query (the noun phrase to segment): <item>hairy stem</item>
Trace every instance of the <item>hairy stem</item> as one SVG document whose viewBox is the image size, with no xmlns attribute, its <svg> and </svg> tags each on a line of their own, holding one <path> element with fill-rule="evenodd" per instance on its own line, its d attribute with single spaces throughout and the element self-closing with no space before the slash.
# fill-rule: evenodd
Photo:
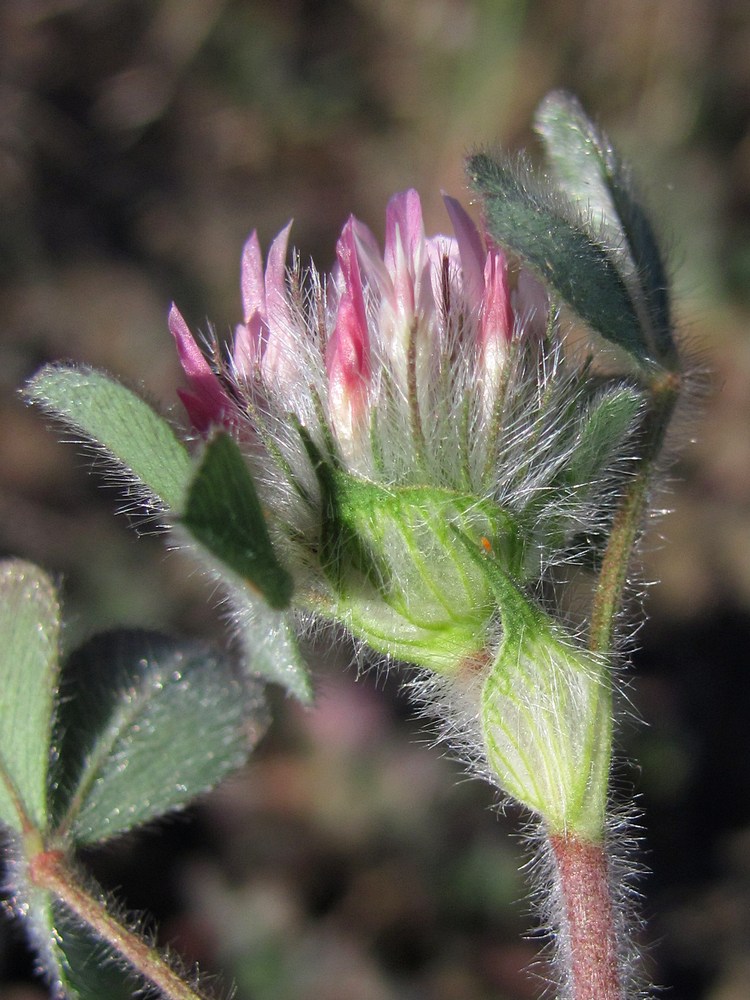
<svg viewBox="0 0 750 1000">
<path fill-rule="evenodd" d="M 606 852 L 603 843 L 585 841 L 570 835 L 556 835 L 549 837 L 555 863 L 555 872 L 562 911 L 560 921 L 558 945 L 565 968 L 570 1000 L 624 1000 L 625 995 L 620 973 L 616 927 L 611 899 Z"/>
<path fill-rule="evenodd" d="M 652 384 L 652 402 L 638 466 L 625 492 L 615 518 L 603 559 L 592 607 L 589 647 L 592 652 L 608 655 L 612 649 L 616 619 L 622 606 L 628 571 L 645 512 L 654 464 L 663 444 L 669 422 L 676 403 L 680 384 L 679 376 L 668 372 Z"/>
<path fill-rule="evenodd" d="M 108 944 L 126 960 L 136 972 L 155 986 L 166 1000 L 208 1000 L 207 995 L 192 988 L 176 973 L 161 954 L 135 933 L 131 932 L 114 918 L 102 900 L 89 894 L 70 867 L 64 854 L 59 851 L 50 850 L 38 854 L 31 859 L 29 867 L 30 876 L 35 885 L 52 893 L 73 913 L 92 930 L 97 937 Z"/>
<path fill-rule="evenodd" d="M 558 943 L 570 1000 L 625 1000 L 625 986 L 621 977 L 618 932 L 611 895 L 605 843 L 563 834 L 550 837 L 561 909 Z M 610 656 L 613 648 L 616 619 L 622 608 L 628 571 L 647 505 L 654 466 L 662 446 L 679 391 L 679 375 L 666 373 L 653 381 L 651 409 L 647 417 L 639 462 L 616 514 L 603 560 L 592 605 L 589 647 L 592 652 Z"/>
</svg>

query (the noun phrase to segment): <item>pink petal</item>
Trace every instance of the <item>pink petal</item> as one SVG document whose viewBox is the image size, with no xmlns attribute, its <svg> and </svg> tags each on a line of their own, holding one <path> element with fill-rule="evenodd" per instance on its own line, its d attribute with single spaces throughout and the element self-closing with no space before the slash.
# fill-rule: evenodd
<svg viewBox="0 0 750 1000">
<path fill-rule="evenodd" d="M 478 352 L 478 363 L 483 389 L 484 404 L 489 409 L 494 407 L 496 394 L 501 383 L 502 373 L 507 362 L 509 345 L 513 332 L 513 317 L 507 280 L 507 268 L 505 258 L 499 249 L 493 247 L 488 251 L 484 273 L 485 286 L 479 321 Z"/>
<path fill-rule="evenodd" d="M 345 292 L 351 301 L 351 305 L 355 311 L 357 322 L 362 333 L 363 341 L 367 343 L 367 324 L 366 311 L 363 288 L 357 249 L 357 236 L 355 236 L 356 221 L 352 215 L 346 224 L 337 244 L 337 259 L 340 266 Z"/>
<path fill-rule="evenodd" d="M 244 323 L 249 323 L 250 317 L 256 312 L 265 317 L 266 309 L 265 284 L 264 280 L 262 254 L 256 230 L 253 231 L 243 247 L 241 266 L 241 289 Z"/>
<path fill-rule="evenodd" d="M 228 416 L 231 412 L 231 401 L 194 339 L 184 319 L 174 304 L 169 313 L 169 328 L 175 340 L 181 365 L 191 386 L 191 392 L 179 392 L 192 423 L 199 432 L 205 432 L 211 424 L 226 422 Z"/>
<path fill-rule="evenodd" d="M 417 192 L 411 189 L 392 197 L 388 204 L 386 214 L 386 232 L 384 260 L 391 277 L 395 296 L 394 307 L 403 315 L 409 316 L 415 314 L 422 289 L 422 278 L 426 265 L 425 238 L 420 200 Z"/>
<path fill-rule="evenodd" d="M 289 238 L 292 221 L 276 236 L 269 249 L 265 275 L 265 290 L 267 333 L 267 340 L 263 354 L 263 370 L 266 375 L 272 374 L 278 379 L 284 380 L 295 358 L 294 325 L 289 303 L 286 276 L 286 261 Z"/>
<path fill-rule="evenodd" d="M 484 290 L 484 268 L 486 255 L 476 226 L 458 201 L 444 194 L 443 199 L 455 233 L 460 255 L 466 301 L 470 305 L 479 304 Z"/>
<path fill-rule="evenodd" d="M 174 303 L 170 310 L 168 321 L 169 329 L 175 340 L 181 365 L 185 373 L 190 381 L 198 380 L 215 377 L 202 352 L 196 343 L 185 321 Z"/>
<path fill-rule="evenodd" d="M 239 376 L 249 379 L 260 361 L 266 328 L 262 321 L 257 310 L 250 317 L 247 323 L 239 324 L 235 330 L 232 353 L 235 370 Z"/>
<path fill-rule="evenodd" d="M 408 259 L 414 259 L 424 241 L 424 231 L 421 204 L 418 192 L 413 188 L 393 196 L 389 201 L 386 211 L 386 232 L 384 258 L 386 265 L 391 273 L 395 273 L 397 254 L 397 234 L 400 234 L 400 243 Z"/>
<path fill-rule="evenodd" d="M 500 250 L 493 248 L 488 252 L 484 270 L 484 292 L 482 303 L 480 330 L 480 339 L 484 345 L 490 342 L 507 343 L 511 339 L 513 331 L 513 316 L 507 279 L 507 266 L 505 258 Z"/>
<path fill-rule="evenodd" d="M 290 232 L 292 225 L 292 220 L 287 225 L 274 239 L 269 249 L 264 281 L 266 309 L 270 320 L 273 309 L 281 308 L 286 309 L 287 303 L 286 264 Z"/>
<path fill-rule="evenodd" d="M 367 327 L 363 324 L 361 310 L 350 293 L 345 291 L 339 302 L 336 323 L 326 348 L 326 364 L 329 388 L 329 409 L 331 420 L 342 445 L 347 448 L 362 428 L 362 419 L 367 410 L 370 373 L 370 363 Z"/>
<path fill-rule="evenodd" d="M 187 413 L 191 424 L 196 431 L 201 434 L 207 434 L 211 427 L 226 422 L 218 416 L 212 406 L 199 396 L 183 389 L 178 389 L 177 394 Z"/>
<path fill-rule="evenodd" d="M 379 259 L 382 267 L 382 257 L 379 250 L 378 241 L 368 226 L 352 215 L 349 220 L 355 239 L 355 243 L 359 252 L 365 251 L 369 257 L 371 255 Z"/>
<path fill-rule="evenodd" d="M 383 298 L 393 299 L 394 294 L 392 281 L 383 259 L 376 238 L 368 227 L 352 216 L 350 222 L 356 250 L 362 274 L 367 284 L 377 290 Z"/>
<path fill-rule="evenodd" d="M 370 372 L 369 337 L 366 310 L 355 235 L 356 219 L 350 217 L 337 244 L 337 256 L 344 288 L 339 304 L 335 326 L 326 348 L 326 364 L 329 383 L 329 403 L 332 417 L 338 429 L 346 434 L 352 432 L 354 423 L 362 413 L 366 404 Z"/>
<path fill-rule="evenodd" d="M 366 326 L 362 325 L 358 308 L 349 295 L 345 293 L 339 303 L 335 327 L 327 345 L 326 354 L 326 364 L 329 381 L 329 390 L 337 399 L 345 396 L 349 399 L 366 395 L 370 374 L 369 346 Z"/>
<path fill-rule="evenodd" d="M 444 296 L 444 266 L 447 259 L 451 288 L 451 295 L 455 286 L 455 282 L 460 273 L 460 258 L 458 244 L 454 238 L 442 235 L 436 235 L 425 240 L 432 286 L 432 294 L 435 302 L 442 303 Z"/>
</svg>

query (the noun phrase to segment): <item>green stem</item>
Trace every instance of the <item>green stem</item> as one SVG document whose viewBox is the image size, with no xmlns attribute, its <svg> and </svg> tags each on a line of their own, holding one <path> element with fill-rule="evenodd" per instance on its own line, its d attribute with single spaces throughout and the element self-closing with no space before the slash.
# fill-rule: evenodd
<svg viewBox="0 0 750 1000">
<path fill-rule="evenodd" d="M 29 871 L 32 882 L 37 886 L 53 894 L 79 919 L 89 927 L 95 935 L 124 957 L 134 970 L 157 988 L 166 1000 L 207 1000 L 207 994 L 197 991 L 187 984 L 171 967 L 163 956 L 136 934 L 131 932 L 113 917 L 102 900 L 94 897 L 83 887 L 69 865 L 65 855 L 62 851 L 48 850 L 35 855 L 29 863 Z"/>
<path fill-rule="evenodd" d="M 652 405 L 648 416 L 643 448 L 635 474 L 627 486 L 615 518 L 603 559 L 592 607 L 589 648 L 592 652 L 608 655 L 612 649 L 616 619 L 622 605 L 628 570 L 645 512 L 655 461 L 663 444 L 667 428 L 676 403 L 680 383 L 678 375 L 667 373 L 652 383 Z"/>
<path fill-rule="evenodd" d="M 620 967 L 618 937 L 609 881 L 606 843 L 583 840 L 564 834 L 548 837 L 555 863 L 556 881 L 561 903 L 561 925 L 559 929 L 559 945 L 571 1000 L 623 1000 L 626 988 Z M 644 517 L 655 463 L 663 443 L 679 390 L 679 376 L 669 373 L 653 380 L 651 408 L 647 416 L 638 465 L 625 491 L 616 515 L 604 555 L 592 606 L 589 646 L 591 652 L 609 657 L 612 651 L 616 620 L 622 606 L 629 567 Z"/>
</svg>

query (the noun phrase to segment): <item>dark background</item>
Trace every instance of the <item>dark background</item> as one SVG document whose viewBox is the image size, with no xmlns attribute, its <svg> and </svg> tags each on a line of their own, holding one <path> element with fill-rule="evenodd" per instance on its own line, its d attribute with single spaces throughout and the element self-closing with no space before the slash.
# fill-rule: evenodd
<svg viewBox="0 0 750 1000">
<path fill-rule="evenodd" d="M 36 561 L 63 579 L 70 647 L 97 630 L 125 624 L 193 634 L 222 635 L 206 586 L 155 537 L 136 538 L 85 461 L 21 405 L 15 390 L 43 361 L 59 358 L 87 361 L 141 386 L 164 410 L 173 406 L 179 373 L 165 319 L 173 297 L 196 329 L 211 319 L 227 332 L 239 316 L 238 261 L 243 239 L 256 226 L 264 244 L 294 215 L 294 243 L 327 269 L 340 226 L 353 211 L 381 235 L 385 202 L 393 191 L 416 185 L 422 193 L 428 232 L 447 229 L 439 191 L 463 194 L 462 156 L 477 144 L 530 145 L 532 109 L 551 87 L 571 88 L 628 152 L 672 254 L 679 322 L 705 391 L 682 422 L 682 450 L 659 505 L 675 509 L 650 531 L 644 549 L 650 620 L 640 631 L 628 693 L 642 724 L 626 723 L 619 744 L 632 760 L 619 781 L 636 789 L 643 814 L 645 941 L 654 977 L 677 1000 L 743 1000 L 750 992 L 750 345 L 750 15 L 744 0 L 528 0 L 357 0 L 321 2 L 198 0 L 5 0 L 0 3 L 0 551 Z M 391 678 L 356 677 L 343 656 L 318 655 L 319 706 L 307 714 L 278 698 L 273 729 L 245 772 L 185 817 L 92 854 L 87 863 L 132 906 L 158 915 L 163 939 L 236 985 L 241 1000 L 528 1000 L 541 984 L 526 968 L 538 946 L 520 934 L 531 925 L 518 866 L 525 856 L 517 815 L 497 816 L 491 793 L 431 749 Z M 16 931 L 0 923 L 0 996 L 7 1000 L 44 997 Z"/>
</svg>

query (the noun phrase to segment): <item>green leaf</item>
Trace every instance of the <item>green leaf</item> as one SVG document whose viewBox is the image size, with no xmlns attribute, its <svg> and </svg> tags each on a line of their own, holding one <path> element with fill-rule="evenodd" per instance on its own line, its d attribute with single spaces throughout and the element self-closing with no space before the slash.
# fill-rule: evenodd
<svg viewBox="0 0 750 1000">
<path fill-rule="evenodd" d="M 156 499 L 158 507 L 179 511 L 192 468 L 190 456 L 167 422 L 137 395 L 105 374 L 90 369 L 59 366 L 46 366 L 26 385 L 25 394 L 27 399 L 104 449 L 119 466 L 134 476 L 139 486 L 145 488 L 148 500 Z"/>
<path fill-rule="evenodd" d="M 672 335 L 667 275 L 654 231 L 634 189 L 631 173 L 606 135 L 592 123 L 575 97 L 562 91 L 554 91 L 546 97 L 537 111 L 536 128 L 544 143 L 553 178 L 576 208 L 591 235 L 608 248 L 630 291 L 635 307 L 639 312 L 653 352 L 663 361 L 676 362 L 676 351 Z"/>
<path fill-rule="evenodd" d="M 513 596 L 514 608 L 508 622 L 504 605 L 500 608 L 505 636 L 482 687 L 479 717 L 489 766 L 499 786 L 513 798 L 541 816 L 553 833 L 568 831 L 586 841 L 595 842 L 603 838 L 611 751 L 611 685 L 604 663 L 578 647 L 532 607 L 519 614 L 520 601 Z"/>
<path fill-rule="evenodd" d="M 52 581 L 40 569 L 26 562 L 14 560 L 0 563 L 0 819 L 17 832 L 23 832 L 31 828 L 44 832 L 47 824 L 47 780 L 54 699 L 58 675 L 59 605 Z"/>
<path fill-rule="evenodd" d="M 570 210 L 561 195 L 534 179 L 528 169 L 501 164 L 485 154 L 476 154 L 469 159 L 467 168 L 473 187 L 482 198 L 488 231 L 494 240 L 516 253 L 523 262 L 548 282 L 557 294 L 594 329 L 607 339 L 630 352 L 639 363 L 646 364 L 650 361 L 651 351 L 626 285 L 611 256 L 582 226 L 570 223 Z"/>
<path fill-rule="evenodd" d="M 297 641 L 292 615 L 288 612 L 277 612 L 260 600 L 252 600 L 247 593 L 236 588 L 230 588 L 230 599 L 234 607 L 237 623 L 237 635 L 252 671 L 268 681 L 282 685 L 293 696 L 304 704 L 310 704 L 313 699 L 312 682 Z"/>
<path fill-rule="evenodd" d="M 535 120 L 535 127 L 543 141 L 553 179 L 579 211 L 579 216 L 600 239 L 601 243 L 616 252 L 620 251 L 623 235 L 622 222 L 615 206 L 613 184 L 614 151 L 609 141 L 589 120 L 578 101 L 572 96 L 560 91 L 548 94 L 538 108 Z"/>
<path fill-rule="evenodd" d="M 271 608 L 282 610 L 289 606 L 293 590 L 293 580 L 276 557 L 256 490 L 245 461 L 237 445 L 229 435 L 220 432 L 207 444 L 188 490 L 181 523 L 193 538 L 218 561 L 220 574 L 222 564 L 264 598 Z"/>
<path fill-rule="evenodd" d="M 242 765 L 267 725 L 265 703 L 258 685 L 240 682 L 228 660 L 203 644 L 189 641 L 178 642 L 155 634 L 118 632 L 97 637 L 72 656 L 64 671 L 65 686 L 59 716 L 59 761 L 55 774 L 55 816 L 58 836 L 83 844 L 104 840 L 189 803 L 193 798 L 215 786 L 226 774 Z"/>
<path fill-rule="evenodd" d="M 45 940 L 39 955 L 40 963 L 57 989 L 61 989 L 68 1000 L 131 1000 L 135 996 L 142 996 L 141 992 L 146 984 L 111 946 L 102 941 L 79 920 L 74 917 L 61 902 L 43 890 L 35 890 L 29 908 L 29 917 L 37 930 L 42 928 L 47 932 L 42 939 L 39 934 L 32 935 L 32 944 L 38 947 Z"/>
<path fill-rule="evenodd" d="M 612 474 L 612 464 L 627 437 L 635 430 L 644 407 L 643 395 L 633 386 L 621 386 L 609 390 L 592 403 L 585 417 L 578 441 L 565 470 L 566 479 L 573 485 L 595 486 L 604 474 Z"/>
</svg>

